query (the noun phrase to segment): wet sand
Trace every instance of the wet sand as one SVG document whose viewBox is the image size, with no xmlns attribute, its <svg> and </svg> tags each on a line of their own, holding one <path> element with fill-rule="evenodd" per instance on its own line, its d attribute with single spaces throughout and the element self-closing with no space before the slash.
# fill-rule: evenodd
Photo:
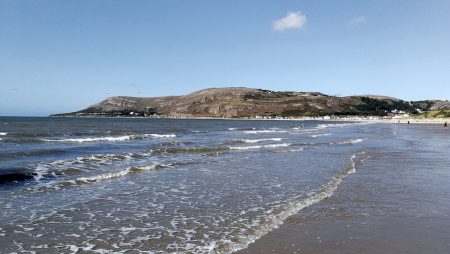
<svg viewBox="0 0 450 254">
<path fill-rule="evenodd" d="M 423 124 L 438 125 L 443 126 L 445 122 L 450 123 L 450 118 L 410 118 L 412 117 L 404 118 L 382 119 L 370 119 L 358 117 L 342 117 L 344 118 L 331 119 L 328 121 L 351 121 L 362 122 L 379 123 L 404 124 L 408 124 L 408 122 L 411 124 Z"/>
<path fill-rule="evenodd" d="M 354 253 L 443 253 L 450 253 L 450 202 L 448 198 L 450 191 L 450 132 L 436 126 L 412 125 L 400 125 L 396 131 L 398 139 L 406 141 L 405 146 L 401 146 L 400 151 L 386 147 L 381 147 L 372 152 L 370 158 L 342 183 L 332 197 L 305 209 L 296 215 L 291 217 L 279 228 L 261 238 L 239 253 Z M 403 136 L 402 127 L 412 131 L 412 135 Z"/>
</svg>

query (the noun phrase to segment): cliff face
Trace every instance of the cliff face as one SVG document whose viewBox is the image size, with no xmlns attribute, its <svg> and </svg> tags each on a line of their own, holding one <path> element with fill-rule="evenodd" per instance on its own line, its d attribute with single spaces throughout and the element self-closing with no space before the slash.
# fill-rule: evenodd
<svg viewBox="0 0 450 254">
<path fill-rule="evenodd" d="M 91 115 L 108 116 L 120 115 L 125 116 L 149 116 L 156 115 L 176 117 L 219 117 L 234 118 L 241 117 L 274 116 L 294 117 L 299 116 L 344 115 L 386 115 L 391 112 L 398 112 L 417 113 L 416 109 L 425 110 L 434 107 L 450 107 L 449 101 L 429 101 L 408 103 L 395 98 L 368 95 L 360 96 L 341 97 L 331 96 L 319 93 L 293 92 L 277 92 L 258 89 L 235 87 L 228 88 L 212 88 L 198 91 L 182 96 L 156 97 L 146 98 L 121 96 L 108 98 L 81 111 L 65 114 L 59 114 L 58 116 L 87 116 Z"/>
</svg>

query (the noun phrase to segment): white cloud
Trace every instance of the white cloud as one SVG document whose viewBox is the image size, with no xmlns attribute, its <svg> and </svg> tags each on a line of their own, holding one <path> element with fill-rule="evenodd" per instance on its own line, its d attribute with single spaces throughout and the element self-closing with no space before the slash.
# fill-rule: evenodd
<svg viewBox="0 0 450 254">
<path fill-rule="evenodd" d="M 367 20 L 365 16 L 358 16 L 354 17 L 348 21 L 348 25 L 352 27 L 356 27 L 362 25 L 367 22 Z"/>
<path fill-rule="evenodd" d="M 286 16 L 278 20 L 274 21 L 273 25 L 273 29 L 276 31 L 283 31 L 287 29 L 302 29 L 305 27 L 306 23 L 306 16 L 304 15 L 299 11 L 295 12 L 288 12 Z"/>
</svg>

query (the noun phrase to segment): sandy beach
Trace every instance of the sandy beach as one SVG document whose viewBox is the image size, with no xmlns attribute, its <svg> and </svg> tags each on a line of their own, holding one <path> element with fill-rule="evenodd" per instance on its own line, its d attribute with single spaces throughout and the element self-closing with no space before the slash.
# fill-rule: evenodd
<svg viewBox="0 0 450 254">
<path fill-rule="evenodd" d="M 407 118 L 403 118 L 381 119 L 375 119 L 375 117 L 368 119 L 370 118 L 353 117 L 349 117 L 347 118 L 325 119 L 325 121 L 349 121 L 364 122 L 381 123 L 404 124 L 408 124 L 408 122 L 411 124 L 427 124 L 440 125 L 444 125 L 445 122 L 449 123 L 450 119 L 448 118 L 415 118 L 411 117 Z"/>
<path fill-rule="evenodd" d="M 348 253 L 352 254 L 363 253 L 450 253 L 450 223 L 449 212 L 450 206 L 445 193 L 449 193 L 448 177 L 448 136 L 450 132 L 446 129 L 431 125 L 399 125 L 394 131 L 398 137 L 407 140 L 406 154 L 399 153 L 387 146 L 381 147 L 350 176 L 342 184 L 332 197 L 306 208 L 296 215 L 291 217 L 279 228 L 266 235 L 238 253 Z M 413 130 L 412 135 L 403 135 L 406 129 Z M 438 121 L 417 121 L 417 123 L 429 123 L 433 124 Z"/>
</svg>

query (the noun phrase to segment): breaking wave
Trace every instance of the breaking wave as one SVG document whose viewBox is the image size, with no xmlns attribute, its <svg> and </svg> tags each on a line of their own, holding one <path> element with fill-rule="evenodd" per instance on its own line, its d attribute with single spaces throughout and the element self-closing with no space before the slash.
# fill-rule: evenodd
<svg viewBox="0 0 450 254">
<path fill-rule="evenodd" d="M 352 139 L 336 143 L 339 144 L 353 144 L 362 142 L 366 140 L 367 139 L 357 138 L 356 139 Z"/>
<path fill-rule="evenodd" d="M 248 230 L 247 234 L 243 234 L 238 237 L 232 237 L 235 239 L 222 239 L 222 244 L 218 244 L 215 249 L 217 250 L 216 253 L 225 253 L 234 252 L 245 248 L 250 244 L 275 229 L 282 225 L 287 218 L 298 213 L 302 210 L 327 198 L 332 196 L 344 179 L 350 175 L 356 172 L 358 164 L 363 162 L 367 157 L 364 151 L 357 154 L 353 154 L 350 158 L 350 164 L 344 171 L 333 177 L 330 181 L 314 192 L 308 194 L 306 198 L 303 196 L 299 196 L 295 197 L 290 200 L 279 205 L 270 210 L 272 214 L 263 225 L 259 225 L 257 229 Z"/>
<path fill-rule="evenodd" d="M 229 131 L 243 130 L 244 131 L 250 130 L 254 130 L 257 128 L 252 127 L 254 128 L 228 128 Z"/>
<path fill-rule="evenodd" d="M 319 137 L 333 135 L 330 133 L 326 133 L 322 134 L 315 134 L 309 136 L 313 138 Z"/>
<path fill-rule="evenodd" d="M 319 129 L 323 129 L 335 127 L 342 127 L 354 125 L 357 123 L 335 123 L 333 124 L 319 124 L 314 128 Z"/>
<path fill-rule="evenodd" d="M 256 134 L 273 133 L 285 133 L 289 131 L 281 130 L 250 130 L 248 131 L 244 131 L 244 133 L 251 134 Z"/>
<path fill-rule="evenodd" d="M 144 134 L 141 136 L 145 137 L 158 138 L 174 138 L 177 136 L 174 134 Z"/>
<path fill-rule="evenodd" d="M 126 141 L 134 139 L 155 138 L 173 138 L 177 136 L 174 134 L 137 134 L 135 135 L 128 135 L 112 137 L 108 136 L 109 137 L 104 137 L 82 138 L 77 138 L 55 139 L 41 139 L 42 141 L 49 142 L 73 142 L 77 143 L 92 142 L 99 142 L 104 141 L 111 142 Z"/>
<path fill-rule="evenodd" d="M 148 171 L 153 171 L 160 168 L 168 167 L 171 165 L 158 164 L 154 164 L 152 165 L 141 167 L 131 167 L 123 169 L 118 171 L 105 173 L 87 177 L 81 177 L 76 179 L 75 182 L 95 182 L 124 176 L 131 173 L 136 173 Z"/>
<path fill-rule="evenodd" d="M 243 139 L 235 140 L 236 142 L 241 143 L 256 143 L 270 141 L 280 141 L 284 139 L 281 138 L 264 138 L 260 139 Z"/>
<path fill-rule="evenodd" d="M 160 169 L 173 167 L 181 165 L 186 165 L 190 163 L 175 163 L 173 164 L 154 164 L 146 166 L 135 166 L 129 167 L 116 171 L 99 174 L 85 177 L 81 177 L 71 180 L 66 180 L 50 183 L 52 184 L 39 185 L 26 189 L 29 190 L 39 192 L 49 190 L 57 190 L 66 187 L 72 186 L 76 186 L 104 181 L 111 180 L 111 179 L 123 177 L 127 175 L 132 174 L 147 172 L 152 172 Z"/>
<path fill-rule="evenodd" d="M 273 144 L 263 145 L 245 146 L 233 146 L 228 148 L 231 150 L 248 150 L 253 149 L 270 148 L 283 147 L 287 147 L 291 145 L 292 144 L 285 143 L 281 143 L 283 144 Z"/>
</svg>

